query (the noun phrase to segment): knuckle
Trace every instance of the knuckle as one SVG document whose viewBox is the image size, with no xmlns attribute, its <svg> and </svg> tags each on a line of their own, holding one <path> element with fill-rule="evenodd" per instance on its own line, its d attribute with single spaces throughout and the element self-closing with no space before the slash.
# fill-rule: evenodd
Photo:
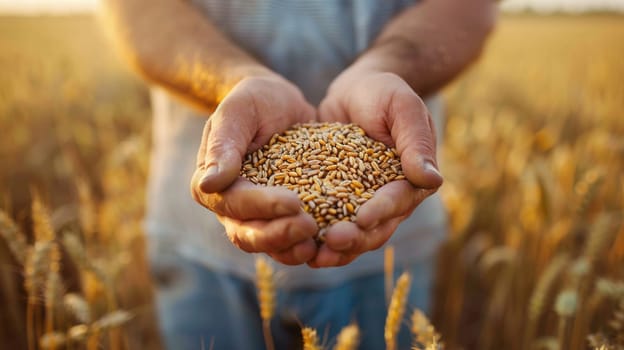
<svg viewBox="0 0 624 350">
<path fill-rule="evenodd" d="M 247 242 L 240 238 L 239 234 L 235 231 L 228 231 L 226 232 L 230 240 L 234 246 L 248 253 L 253 253 L 257 251 L 251 247 Z"/>
<path fill-rule="evenodd" d="M 286 252 L 285 252 L 270 254 L 271 257 L 275 260 L 286 265 L 292 266 L 300 264 L 292 255 L 290 251 Z"/>
</svg>

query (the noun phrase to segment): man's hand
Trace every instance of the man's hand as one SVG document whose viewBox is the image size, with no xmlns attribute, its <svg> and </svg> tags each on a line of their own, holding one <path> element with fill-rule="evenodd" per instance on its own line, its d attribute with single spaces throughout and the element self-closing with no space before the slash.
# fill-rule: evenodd
<svg viewBox="0 0 624 350">
<path fill-rule="evenodd" d="M 247 252 L 264 252 L 280 262 L 291 265 L 306 263 L 316 255 L 317 249 L 313 239 L 317 231 L 317 224 L 310 215 L 303 212 L 300 201 L 295 193 L 283 188 L 257 186 L 239 176 L 241 165 L 245 155 L 267 143 L 273 134 L 281 132 L 298 122 L 306 122 L 315 119 L 315 109 L 306 102 L 302 94 L 294 85 L 273 73 L 242 79 L 226 96 L 206 123 L 197 159 L 197 169 L 191 182 L 191 191 L 196 201 L 217 214 L 233 244 Z"/>
<path fill-rule="evenodd" d="M 442 178 L 437 170 L 435 130 L 426 107 L 420 98 L 404 80 L 394 74 L 353 67 L 344 72 L 333 82 L 319 108 L 320 121 L 339 121 L 345 123 L 355 123 L 364 129 L 369 136 L 397 149 L 401 159 L 402 167 L 407 180 L 394 181 L 380 188 L 371 199 L 360 208 L 357 214 L 356 223 L 341 222 L 329 228 L 325 234 L 325 244 L 320 248 L 316 258 L 308 263 L 314 267 L 340 266 L 349 263 L 362 253 L 379 248 L 388 240 L 401 221 L 408 216 L 425 198 L 434 193 L 442 183 Z"/>
</svg>

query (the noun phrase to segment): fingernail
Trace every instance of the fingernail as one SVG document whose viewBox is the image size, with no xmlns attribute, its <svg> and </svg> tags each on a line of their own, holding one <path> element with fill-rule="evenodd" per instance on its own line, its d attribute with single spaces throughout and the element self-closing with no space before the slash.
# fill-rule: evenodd
<svg viewBox="0 0 624 350">
<path fill-rule="evenodd" d="M 213 164 L 206 168 L 203 176 L 200 182 L 200 186 L 207 182 L 218 173 L 218 164 Z"/>
<path fill-rule="evenodd" d="M 439 171 L 432 162 L 427 160 L 428 161 L 425 161 L 423 166 L 425 172 L 433 176 L 433 178 L 431 182 L 434 183 L 434 187 L 439 187 L 443 181 L 443 178 Z"/>
</svg>

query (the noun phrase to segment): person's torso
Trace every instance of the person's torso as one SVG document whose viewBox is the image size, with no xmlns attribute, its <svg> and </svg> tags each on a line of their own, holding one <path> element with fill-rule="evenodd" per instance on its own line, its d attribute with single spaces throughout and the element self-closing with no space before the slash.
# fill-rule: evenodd
<svg viewBox="0 0 624 350">
<path fill-rule="evenodd" d="M 192 0 L 193 4 L 226 35 L 269 67 L 298 85 L 311 103 L 317 104 L 333 79 L 367 47 L 383 27 L 394 15 L 414 2 L 406 0 Z M 227 239 L 223 228 L 213 214 L 192 200 L 188 187 L 195 165 L 195 158 L 206 116 L 202 116 L 161 89 L 154 87 L 152 93 L 154 120 L 154 140 L 148 196 L 146 228 L 152 242 L 179 250 L 186 256 L 212 267 L 249 277 L 253 275 L 253 256 L 237 249 Z M 398 264 L 417 259 L 420 255 L 431 254 L 444 235 L 445 217 L 439 197 L 434 196 L 423 203 L 399 228 L 390 241 L 395 246 Z M 312 270 L 305 266 L 293 267 L 278 267 L 283 287 L 315 286 L 340 282 L 345 276 L 354 275 L 381 268 L 383 259 L 381 250 L 365 254 L 350 265 L 341 268 L 341 274 L 336 274 L 335 269 Z M 434 119 L 441 117 L 439 101 L 433 99 L 429 105 Z"/>
</svg>

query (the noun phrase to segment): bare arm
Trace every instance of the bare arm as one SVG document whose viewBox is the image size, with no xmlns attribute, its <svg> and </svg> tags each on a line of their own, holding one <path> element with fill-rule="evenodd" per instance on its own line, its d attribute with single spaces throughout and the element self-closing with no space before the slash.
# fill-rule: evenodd
<svg viewBox="0 0 624 350">
<path fill-rule="evenodd" d="M 493 0 L 424 0 L 404 11 L 388 23 L 370 48 L 334 80 L 319 108 L 320 120 L 358 123 L 372 137 L 396 148 L 401 158 L 402 167 L 408 181 L 395 181 L 382 187 L 357 213 L 356 223 L 340 223 L 328 229 L 325 235 L 325 242 L 310 265 L 321 267 L 347 264 L 365 252 L 379 248 L 388 240 L 402 220 L 410 215 L 418 205 L 441 186 L 443 180 L 437 168 L 435 126 L 421 97 L 433 93 L 456 76 L 478 56 L 493 25 L 496 10 Z"/>
<path fill-rule="evenodd" d="M 295 193 L 285 189 L 256 186 L 238 177 L 244 155 L 266 143 L 273 134 L 281 132 L 296 123 L 315 119 L 315 109 L 307 103 L 297 87 L 262 65 L 247 53 L 225 37 L 200 11 L 184 0 L 104 0 L 103 15 L 120 50 L 132 66 L 147 79 L 167 89 L 210 116 L 205 125 L 197 156 L 197 167 L 191 183 L 191 193 L 198 202 L 214 212 L 225 227 L 228 236 L 234 245 L 247 252 L 263 252 L 286 264 L 302 264 L 314 257 L 317 249 L 314 239 L 317 229 L 315 219 L 300 210 L 300 202 Z M 185 191 L 186 187 L 172 190 Z"/>
<path fill-rule="evenodd" d="M 227 38 L 191 4 L 182 0 L 104 0 L 101 14 L 119 50 L 132 67 L 145 78 L 168 89 L 172 93 L 182 98 L 205 112 L 211 112 L 235 85 L 245 77 L 272 74 L 269 70 Z"/>
<path fill-rule="evenodd" d="M 392 20 L 383 30 L 370 48 L 354 63 L 353 68 L 375 70 L 395 73 L 404 79 L 418 95 L 425 96 L 436 91 L 455 77 L 468 65 L 478 57 L 488 35 L 494 26 L 497 10 L 494 0 L 426 0 L 409 8 Z"/>
</svg>

